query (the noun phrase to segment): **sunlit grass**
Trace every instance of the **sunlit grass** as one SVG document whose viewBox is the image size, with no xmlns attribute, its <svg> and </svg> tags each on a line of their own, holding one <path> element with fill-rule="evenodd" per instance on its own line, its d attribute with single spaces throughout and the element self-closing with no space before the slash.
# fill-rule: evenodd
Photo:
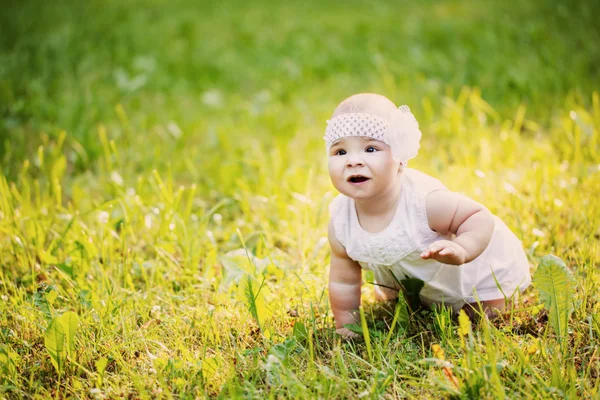
<svg viewBox="0 0 600 400">
<path fill-rule="evenodd" d="M 564 354 L 546 326 L 535 296 L 490 325 L 485 322 L 465 337 L 444 310 L 412 315 L 408 330 L 400 330 L 387 342 L 387 327 L 395 313 L 372 306 L 371 287 L 367 285 L 365 316 L 370 330 L 370 352 L 364 343 L 342 343 L 333 333 L 325 289 L 328 249 L 324 238 L 328 203 L 334 195 L 326 174 L 319 125 L 305 127 L 315 135 L 298 135 L 293 141 L 264 143 L 242 135 L 235 144 L 226 132 L 202 148 L 201 171 L 194 183 L 178 184 L 174 172 L 149 170 L 138 173 L 128 169 L 125 154 L 102 127 L 97 132 L 105 150 L 97 172 L 68 178 L 62 148 L 68 137 L 47 140 L 31 161 L 24 163 L 18 181 L 2 180 L 2 280 L 3 390 L 15 396 L 102 392 L 107 397 L 164 393 L 261 395 L 353 397 L 357 395 L 432 396 L 449 395 L 511 397 L 597 394 L 598 275 L 598 156 L 589 143 L 597 140 L 600 110 L 596 94 L 592 110 L 574 106 L 546 132 L 531 121 L 507 120 L 497 124 L 477 93 L 466 89 L 463 97 L 447 100 L 438 122 L 423 127 L 425 134 L 422 152 L 412 165 L 438 176 L 449 186 L 482 201 L 510 225 L 521 238 L 533 264 L 544 254 L 555 253 L 565 259 L 577 278 L 577 291 L 572 318 L 569 352 Z M 70 309 L 81 318 L 75 340 L 77 353 L 69 357 L 59 373 L 50 362 L 43 340 L 49 321 Z M 172 171 L 190 171 L 185 165 L 200 154 L 197 146 L 179 145 L 178 157 L 169 161 Z M 456 382 L 449 381 L 439 361 L 430 361 L 434 342 L 441 346 Z M 139 140 L 133 147 L 143 159 L 157 150 Z M 256 304 L 252 313 L 248 301 L 248 284 Z M 37 178 L 32 178 L 29 169 L 38 168 Z M 229 145 L 234 157 L 221 151 Z"/>
<path fill-rule="evenodd" d="M 600 277 L 598 273 L 600 230 L 600 97 L 589 72 L 598 50 L 585 41 L 582 51 L 566 59 L 568 46 L 596 33 L 573 28 L 572 36 L 527 54 L 516 67 L 510 55 L 523 53 L 520 26 L 532 36 L 561 35 L 533 18 L 528 7 L 512 11 L 514 19 L 495 18 L 497 9 L 455 2 L 414 5 L 411 19 L 399 25 L 399 10 L 386 3 L 366 3 L 324 14 L 330 5 L 317 4 L 320 20 L 297 4 L 281 5 L 274 25 L 263 24 L 270 10 L 233 4 L 199 12 L 184 1 L 175 9 L 154 1 L 138 11 L 132 6 L 73 8 L 62 1 L 34 26 L 8 25 L 7 31 L 24 36 L 13 44 L 2 43 L 0 83 L 3 143 L 0 200 L 0 398 L 78 398 L 191 398 L 208 396 L 266 398 L 442 398 L 594 398 L 599 391 Z M 497 319 L 474 326 L 455 320 L 446 309 L 422 310 L 406 316 L 393 304 L 376 304 L 370 283 L 365 284 L 363 314 L 369 341 L 345 342 L 335 335 L 326 290 L 329 251 L 326 236 L 328 205 L 336 194 L 327 175 L 323 139 L 324 122 L 336 102 L 353 91 L 378 91 L 412 107 L 424 134 L 420 155 L 410 165 L 441 179 L 449 187 L 483 203 L 504 220 L 522 241 L 533 267 L 549 252 L 563 258 L 575 277 L 576 289 L 566 346 L 551 329 L 535 288 L 528 290 L 525 301 Z M 78 316 L 74 354 L 65 351 L 56 368 L 48 351 L 50 322 L 71 310 Z M 448 59 L 448 49 L 464 55 L 455 69 Z M 27 22 L 35 2 L 16 13 Z M 145 29 L 150 17 L 157 18 L 154 30 Z M 548 19 L 566 20 L 570 14 L 558 13 Z M 367 10 L 382 18 L 373 26 Z M 411 55 L 402 62 L 395 55 L 406 50 Z M 491 51 L 498 44 L 506 53 Z M 327 35 L 333 25 L 338 35 Z"/>
</svg>

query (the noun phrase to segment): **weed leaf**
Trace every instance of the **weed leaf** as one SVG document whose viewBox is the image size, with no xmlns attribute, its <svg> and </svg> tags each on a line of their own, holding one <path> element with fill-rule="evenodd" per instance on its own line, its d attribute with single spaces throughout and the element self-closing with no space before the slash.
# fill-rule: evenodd
<svg viewBox="0 0 600 400">
<path fill-rule="evenodd" d="M 302 342 L 306 340 L 308 336 L 308 331 L 305 325 L 301 322 L 296 322 L 293 327 L 293 335 L 295 339 L 299 342 Z"/>
<path fill-rule="evenodd" d="M 256 296 L 252 284 L 253 278 L 247 275 L 245 281 L 245 294 L 246 304 L 248 308 L 250 313 L 255 320 L 260 330 L 263 331 L 260 324 L 259 311 L 259 306 L 257 302 L 258 293 Z"/>
<path fill-rule="evenodd" d="M 563 338 L 567 335 L 568 321 L 572 303 L 574 285 L 573 278 L 566 266 L 563 260 L 553 255 L 548 255 L 542 258 L 533 278 L 534 285 L 538 289 L 540 298 L 544 302 L 545 306 L 549 311 L 549 321 L 550 325 L 559 337 Z"/>
<path fill-rule="evenodd" d="M 50 323 L 45 334 L 44 341 L 46 349 L 50 355 L 52 363 L 59 374 L 62 372 L 64 361 L 66 357 L 64 344 L 65 336 L 62 326 L 58 319 L 54 318 Z"/>
<path fill-rule="evenodd" d="M 74 338 L 79 322 L 79 317 L 75 312 L 69 311 L 58 317 L 58 321 L 59 320 L 65 335 L 67 346 L 67 351 L 70 356 L 73 356 L 75 351 L 74 342 Z"/>
</svg>

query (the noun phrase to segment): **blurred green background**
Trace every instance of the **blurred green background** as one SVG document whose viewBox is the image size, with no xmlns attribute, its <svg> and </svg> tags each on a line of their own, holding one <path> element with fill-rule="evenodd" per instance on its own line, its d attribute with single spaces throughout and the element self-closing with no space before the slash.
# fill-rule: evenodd
<svg viewBox="0 0 600 400">
<path fill-rule="evenodd" d="M 600 325 L 599 225 L 600 105 L 600 1 L 463 1 L 225 1 L 7 0 L 0 6 L 0 306 L 0 394 L 14 398 L 147 398 L 174 397 L 325 398 L 389 397 L 394 398 L 595 398 L 600 387 L 597 354 Z M 327 175 L 323 136 L 325 121 L 343 97 L 370 90 L 412 108 L 424 133 L 420 153 L 411 165 L 437 177 L 449 187 L 483 203 L 517 234 L 534 268 L 542 255 L 553 253 L 563 258 L 577 280 L 569 331 L 573 333 L 562 357 L 533 288 L 508 321 L 496 325 L 491 338 L 476 332 L 468 352 L 449 315 L 442 310 L 411 317 L 409 330 L 383 342 L 388 327 L 370 320 L 377 363 L 366 362 L 363 345 L 341 344 L 335 336 L 326 294 L 328 205 L 335 194 Z M 53 354 L 57 318 L 76 315 L 76 355 Z M 440 343 L 463 386 L 450 387 L 438 367 L 427 362 L 431 343 Z M 281 363 L 271 364 L 276 353 Z"/>
<path fill-rule="evenodd" d="M 455 98 L 464 85 L 481 88 L 482 97 L 504 117 L 513 117 L 518 103 L 527 105 L 528 114 L 544 124 L 556 109 L 563 106 L 569 92 L 588 104 L 592 90 L 600 88 L 600 2 L 580 0 L 565 2 L 547 0 L 494 2 L 468 1 L 295 1 L 217 2 L 178 0 L 172 1 L 7 1 L 0 15 L 0 147 L 3 173 L 14 177 L 21 161 L 33 153 L 43 141 L 40 131 L 54 138 L 63 128 L 68 134 L 67 146 L 72 173 L 90 169 L 102 150 L 97 133 L 98 123 L 105 124 L 120 147 L 153 142 L 155 127 L 162 126 L 178 140 L 179 147 L 160 146 L 164 157 L 149 162 L 147 155 L 129 157 L 129 162 L 143 170 L 148 162 L 161 169 L 170 152 L 189 145 L 211 146 L 211 132 L 218 129 L 233 130 L 242 125 L 246 135 L 287 140 L 308 129 L 322 129 L 324 119 L 341 99 L 354 92 L 373 91 L 385 94 L 397 103 L 409 104 L 424 123 L 423 98 L 435 108 L 445 94 Z M 120 103 L 133 137 L 127 137 L 120 114 L 114 108 Z"/>
</svg>

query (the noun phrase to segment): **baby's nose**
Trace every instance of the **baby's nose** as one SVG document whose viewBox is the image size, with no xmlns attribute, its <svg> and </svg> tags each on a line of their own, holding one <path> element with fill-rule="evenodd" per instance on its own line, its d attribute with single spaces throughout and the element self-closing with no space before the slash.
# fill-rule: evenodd
<svg viewBox="0 0 600 400">
<path fill-rule="evenodd" d="M 351 156 L 347 158 L 347 163 L 346 163 L 348 167 L 359 166 L 365 165 L 363 160 L 362 157 L 356 156 Z"/>
</svg>

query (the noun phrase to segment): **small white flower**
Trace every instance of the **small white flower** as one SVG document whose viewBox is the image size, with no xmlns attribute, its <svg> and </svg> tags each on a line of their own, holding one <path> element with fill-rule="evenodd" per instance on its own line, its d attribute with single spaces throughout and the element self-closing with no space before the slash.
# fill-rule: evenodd
<svg viewBox="0 0 600 400">
<path fill-rule="evenodd" d="M 571 110 L 569 113 L 569 115 L 572 120 L 576 120 L 577 116 L 577 113 L 575 111 Z"/>
<path fill-rule="evenodd" d="M 218 108 L 222 106 L 224 102 L 223 96 L 221 92 L 216 89 L 212 89 L 214 90 L 209 90 L 203 93 L 201 97 L 201 101 L 206 105 L 212 107 Z"/>
<path fill-rule="evenodd" d="M 116 171 L 112 171 L 111 175 L 111 179 L 116 185 L 121 186 L 123 185 L 124 181 L 121 175 Z"/>
<path fill-rule="evenodd" d="M 207 229 L 206 234 L 210 241 L 213 245 L 214 246 L 216 246 L 216 241 L 213 232 Z"/>
<path fill-rule="evenodd" d="M 293 194 L 292 192 L 292 197 L 299 201 L 309 205 L 311 204 L 311 202 L 309 198 L 301 194 L 294 192 Z"/>
<path fill-rule="evenodd" d="M 182 134 L 182 132 L 179 126 L 174 122 L 170 122 L 167 126 L 167 131 L 176 139 L 180 138 Z"/>
<path fill-rule="evenodd" d="M 485 178 L 485 173 L 483 171 L 479 170 L 475 170 L 475 175 L 482 179 Z"/>
<path fill-rule="evenodd" d="M 506 191 L 512 194 L 516 194 L 517 192 L 514 186 L 507 182 L 505 182 L 503 186 Z"/>
<path fill-rule="evenodd" d="M 540 237 L 544 237 L 545 235 L 546 234 L 542 231 L 536 228 L 535 227 L 532 231 L 532 234 L 535 236 Z"/>
<path fill-rule="evenodd" d="M 218 225 L 220 225 L 222 221 L 223 218 L 221 214 L 217 213 L 215 213 L 212 218 L 213 218 L 213 221 Z"/>
<path fill-rule="evenodd" d="M 97 388 L 91 388 L 89 391 L 90 395 L 96 398 L 103 399 L 105 398 L 105 395 L 103 394 L 101 389 Z"/>
<path fill-rule="evenodd" d="M 555 198 L 554 200 L 554 204 L 558 207 L 562 207 L 563 203 L 560 199 Z"/>
<path fill-rule="evenodd" d="M 107 224 L 109 220 L 109 216 L 108 212 L 104 211 L 102 211 L 98 213 L 98 222 L 102 224 Z"/>
</svg>

